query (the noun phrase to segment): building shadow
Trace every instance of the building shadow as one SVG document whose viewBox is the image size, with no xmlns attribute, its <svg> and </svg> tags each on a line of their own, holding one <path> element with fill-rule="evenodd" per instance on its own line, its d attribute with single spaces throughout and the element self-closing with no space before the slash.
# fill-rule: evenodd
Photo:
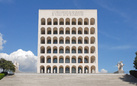
<svg viewBox="0 0 137 86">
<path fill-rule="evenodd" d="M 123 76 L 118 79 L 120 79 L 126 82 L 130 82 L 128 83 L 133 84 L 137 86 L 137 78 L 135 78 L 135 77 L 131 75 L 126 74 L 124 75 Z"/>
</svg>

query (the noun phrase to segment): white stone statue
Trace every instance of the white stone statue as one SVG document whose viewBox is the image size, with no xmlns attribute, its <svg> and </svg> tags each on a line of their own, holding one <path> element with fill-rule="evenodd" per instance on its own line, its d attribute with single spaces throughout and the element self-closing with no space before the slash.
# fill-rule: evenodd
<svg viewBox="0 0 137 86">
<path fill-rule="evenodd" d="M 19 62 L 18 64 L 15 60 L 14 64 L 15 66 L 15 72 L 19 72 Z"/>
<path fill-rule="evenodd" d="M 88 73 L 88 70 L 86 68 L 86 73 Z"/>
<path fill-rule="evenodd" d="M 80 72 L 81 74 L 81 70 L 80 68 Z"/>
<path fill-rule="evenodd" d="M 54 73 L 56 73 L 56 70 L 54 68 Z"/>
<path fill-rule="evenodd" d="M 92 73 L 95 73 L 95 71 L 96 70 L 92 69 Z"/>
<path fill-rule="evenodd" d="M 118 73 L 124 73 L 123 68 L 124 65 L 122 61 L 117 64 L 118 69 Z"/>
<path fill-rule="evenodd" d="M 48 74 L 50 72 L 49 68 L 48 70 Z"/>
</svg>

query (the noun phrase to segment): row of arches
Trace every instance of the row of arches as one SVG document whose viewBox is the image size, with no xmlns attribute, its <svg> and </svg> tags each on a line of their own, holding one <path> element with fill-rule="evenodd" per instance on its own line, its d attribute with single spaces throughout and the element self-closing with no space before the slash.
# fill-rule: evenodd
<svg viewBox="0 0 137 86">
<path fill-rule="evenodd" d="M 69 43 L 74 44 L 90 44 L 88 43 L 93 44 L 95 43 L 95 37 L 91 37 L 89 41 L 89 37 L 87 37 L 87 36 L 83 38 L 84 37 L 79 36 L 81 37 L 78 37 L 78 40 L 76 37 L 72 37 L 70 40 L 70 37 L 65 37 L 67 38 L 61 37 L 57 38 L 59 37 L 53 37 L 53 39 L 51 42 L 51 37 L 48 36 L 46 40 L 47 40 L 47 44 L 53 44 L 51 43 L 56 44 L 65 44 L 63 43 L 67 44 L 71 44 Z M 41 44 L 45 44 L 45 38 L 43 35 L 40 39 Z M 70 41 L 71 39 L 71 43 Z M 59 40 L 59 41 L 58 42 L 58 40 Z"/>
<path fill-rule="evenodd" d="M 72 18 L 70 21 L 70 18 L 62 19 L 64 18 L 56 19 L 58 18 L 53 18 L 53 21 L 51 18 L 47 18 L 47 21 L 45 18 L 41 18 L 41 25 L 94 25 L 95 23 L 95 19 L 93 18 L 88 19 L 90 18 L 83 18 L 85 19 L 80 18 L 76 19 L 77 18 Z M 46 24 L 46 22 L 47 22 L 47 23 Z"/>
<path fill-rule="evenodd" d="M 62 27 L 59 28 L 59 32 L 58 33 L 58 28 L 54 27 L 53 29 L 53 33 L 52 30 L 49 26 L 47 29 L 47 34 L 53 34 L 51 33 L 56 34 L 71 34 L 69 33 L 74 34 L 94 34 L 95 33 L 95 29 L 96 28 L 92 27 L 90 29 L 90 32 L 88 27 L 85 27 L 83 30 L 80 26 L 77 30 L 74 26 L 71 30 L 70 32 L 70 28 L 68 27 L 65 28 L 65 29 Z M 43 26 L 41 29 L 41 34 L 45 34 L 45 29 Z"/>
<path fill-rule="evenodd" d="M 70 49 L 70 46 L 67 46 L 65 48 L 63 46 L 60 46 L 59 49 L 56 46 L 53 47 L 51 51 L 51 47 L 49 46 L 46 47 L 46 53 L 50 54 L 50 53 L 60 53 L 61 54 L 62 53 L 63 54 L 63 53 L 72 53 L 73 54 L 73 53 L 75 54 L 75 53 L 79 53 L 80 54 L 80 53 L 85 53 L 85 54 L 88 54 L 89 52 L 90 51 L 90 53 L 95 53 L 95 47 L 94 46 L 90 47 L 90 50 L 89 50 L 89 47 L 87 46 L 84 47 L 84 48 L 82 46 L 79 46 L 77 49 L 75 46 L 71 47 L 71 49 Z M 40 51 L 41 53 L 45 53 L 45 47 L 43 46 L 40 47 Z M 50 52 L 53 51 L 53 52 Z M 70 51 L 70 50 L 72 50 Z"/>
<path fill-rule="evenodd" d="M 46 63 L 95 63 L 95 56 L 91 56 L 89 59 L 89 56 L 81 57 L 83 56 L 77 56 L 79 57 L 73 56 L 70 58 L 70 56 L 66 56 L 66 57 L 61 56 L 57 57 L 58 56 L 53 56 L 53 58 L 50 57 L 52 56 L 47 56 L 46 58 L 43 56 L 41 56 L 40 59 L 40 63 L 45 63 L 46 60 Z"/>
<path fill-rule="evenodd" d="M 90 67 L 88 65 L 84 66 L 84 67 L 80 65 L 77 67 L 74 65 L 71 67 L 68 65 L 64 67 L 62 65 L 58 67 L 55 65 L 51 68 L 51 66 L 49 65 L 45 67 L 42 65 L 40 67 L 40 73 L 95 73 L 96 67 L 94 65 Z"/>
</svg>

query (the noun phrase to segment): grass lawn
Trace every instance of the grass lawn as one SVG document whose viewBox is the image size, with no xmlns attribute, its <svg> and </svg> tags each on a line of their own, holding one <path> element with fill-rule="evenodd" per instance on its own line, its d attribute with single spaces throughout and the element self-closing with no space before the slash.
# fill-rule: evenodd
<svg viewBox="0 0 137 86">
<path fill-rule="evenodd" d="M 6 75 L 4 73 L 0 73 L 0 80 Z"/>
</svg>

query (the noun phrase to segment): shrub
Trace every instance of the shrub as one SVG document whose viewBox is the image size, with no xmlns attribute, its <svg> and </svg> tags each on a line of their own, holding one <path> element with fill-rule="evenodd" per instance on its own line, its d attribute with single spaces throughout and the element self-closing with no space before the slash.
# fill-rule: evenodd
<svg viewBox="0 0 137 86">
<path fill-rule="evenodd" d="M 4 73 L 0 73 L 0 80 L 6 75 Z"/>
<path fill-rule="evenodd" d="M 135 76 L 133 77 L 137 78 L 137 71 L 135 70 L 130 70 L 130 75 Z"/>
<path fill-rule="evenodd" d="M 134 64 L 134 68 L 137 69 L 137 52 L 135 53 L 136 55 L 135 59 L 133 63 Z"/>
<path fill-rule="evenodd" d="M 6 75 L 4 76 L 8 75 L 8 72 L 0 72 Z"/>
</svg>

